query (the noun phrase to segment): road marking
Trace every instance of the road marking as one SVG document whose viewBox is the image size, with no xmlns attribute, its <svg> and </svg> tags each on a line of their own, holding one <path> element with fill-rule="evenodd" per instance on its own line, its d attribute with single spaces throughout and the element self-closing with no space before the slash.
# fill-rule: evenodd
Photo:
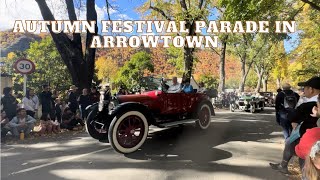
<svg viewBox="0 0 320 180">
<path fill-rule="evenodd" d="M 105 151 L 113 149 L 110 147 L 108 148 L 106 148 L 99 150 L 84 154 L 80 155 L 76 155 L 68 158 L 59 160 L 54 162 L 44 164 L 37 166 L 36 166 L 22 170 L 15 172 L 14 172 L 9 175 L 14 175 L 27 172 L 31 171 L 45 167 L 60 163 L 76 159 L 89 155 Z"/>
</svg>

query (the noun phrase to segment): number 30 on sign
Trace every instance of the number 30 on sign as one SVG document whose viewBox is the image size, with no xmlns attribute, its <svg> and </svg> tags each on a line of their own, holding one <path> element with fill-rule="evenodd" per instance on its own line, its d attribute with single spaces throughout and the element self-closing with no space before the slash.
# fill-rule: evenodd
<svg viewBox="0 0 320 180">
<path fill-rule="evenodd" d="M 16 61 L 14 65 L 14 70 L 15 68 L 16 72 L 23 74 L 30 74 L 34 72 L 35 70 L 35 65 L 31 60 L 25 59 L 20 59 Z"/>
</svg>

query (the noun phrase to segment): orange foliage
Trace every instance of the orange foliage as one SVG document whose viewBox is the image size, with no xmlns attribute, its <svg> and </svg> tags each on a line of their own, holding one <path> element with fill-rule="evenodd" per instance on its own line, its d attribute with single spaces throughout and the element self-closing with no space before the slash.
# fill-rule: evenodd
<svg viewBox="0 0 320 180">
<path fill-rule="evenodd" d="M 201 75 L 210 75 L 214 77 L 219 79 L 219 71 L 220 57 L 215 53 L 210 50 L 200 50 L 195 53 L 195 57 L 197 58 L 197 62 L 195 63 L 194 74 L 195 79 L 199 79 Z M 241 65 L 239 61 L 234 56 L 226 55 L 225 69 L 226 75 L 226 80 L 231 79 L 235 77 L 238 77 L 240 73 Z"/>
<path fill-rule="evenodd" d="M 174 74 L 174 72 L 175 68 L 170 64 L 167 61 L 168 57 L 166 53 L 166 49 L 162 47 L 158 47 L 154 48 L 151 48 L 151 56 L 152 62 L 154 66 L 154 71 L 152 75 L 155 76 L 166 76 Z"/>
</svg>

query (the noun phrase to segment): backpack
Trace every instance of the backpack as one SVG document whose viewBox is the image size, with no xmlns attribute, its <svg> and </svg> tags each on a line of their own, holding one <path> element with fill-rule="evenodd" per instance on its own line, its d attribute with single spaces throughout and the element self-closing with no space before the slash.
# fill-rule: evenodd
<svg viewBox="0 0 320 180">
<path fill-rule="evenodd" d="M 293 92 L 289 93 L 291 94 L 286 94 L 287 93 L 283 92 L 285 94 L 283 106 L 284 106 L 285 109 L 295 109 L 296 106 L 298 101 L 296 95 L 295 97 L 295 93 Z"/>
</svg>

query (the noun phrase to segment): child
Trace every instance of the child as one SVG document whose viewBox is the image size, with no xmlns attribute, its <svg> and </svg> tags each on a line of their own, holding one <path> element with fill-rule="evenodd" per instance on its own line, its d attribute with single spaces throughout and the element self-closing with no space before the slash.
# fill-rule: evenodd
<svg viewBox="0 0 320 180">
<path fill-rule="evenodd" d="M 56 98 L 55 101 L 55 114 L 56 120 L 59 122 L 57 123 L 61 123 L 62 117 L 61 100 L 58 98 Z"/>
<path fill-rule="evenodd" d="M 50 115 L 48 114 L 42 114 L 41 118 L 40 119 L 40 135 L 44 135 L 46 133 L 51 134 L 52 132 L 52 123 L 50 121 Z"/>
<path fill-rule="evenodd" d="M 320 175 L 320 141 L 317 141 L 312 147 L 309 155 L 306 159 L 305 165 L 303 171 L 303 179 L 308 180 L 318 180 Z"/>
<path fill-rule="evenodd" d="M 83 121 L 80 117 L 80 115 L 78 112 L 75 116 L 73 113 L 70 108 L 67 107 L 64 112 L 62 116 L 62 119 L 61 128 L 71 130 L 77 130 L 79 129 L 75 127 L 79 124 L 81 124 L 82 128 L 85 125 Z"/>
</svg>

